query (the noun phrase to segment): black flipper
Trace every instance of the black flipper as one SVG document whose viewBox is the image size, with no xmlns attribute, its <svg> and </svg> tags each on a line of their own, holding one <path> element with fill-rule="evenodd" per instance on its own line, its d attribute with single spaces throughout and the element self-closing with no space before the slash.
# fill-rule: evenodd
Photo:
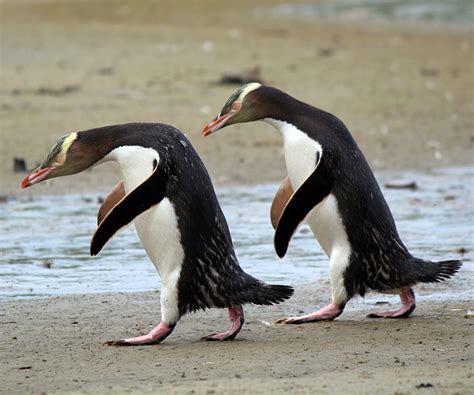
<svg viewBox="0 0 474 395">
<path fill-rule="evenodd" d="M 274 240 L 274 244 L 277 255 L 282 259 L 287 251 L 289 242 L 298 225 L 302 222 L 310 211 L 326 197 L 329 195 L 333 186 L 333 179 L 331 175 L 326 172 L 324 164 L 322 164 L 323 156 L 318 154 L 316 161 L 316 168 L 297 190 L 293 194 L 284 209 L 279 220 L 275 233 Z"/>
<path fill-rule="evenodd" d="M 99 225 L 91 241 L 90 252 L 92 256 L 97 255 L 110 238 L 119 230 L 131 222 L 136 217 L 151 207 L 159 203 L 165 197 L 168 175 L 165 169 L 165 165 L 160 163 L 155 168 L 151 176 L 129 193 L 110 210 Z"/>
</svg>

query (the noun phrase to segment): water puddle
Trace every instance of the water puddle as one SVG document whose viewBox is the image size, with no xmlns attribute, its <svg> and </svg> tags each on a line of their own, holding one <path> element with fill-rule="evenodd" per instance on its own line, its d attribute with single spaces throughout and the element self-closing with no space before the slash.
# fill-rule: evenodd
<svg viewBox="0 0 474 395">
<path fill-rule="evenodd" d="M 160 280 L 139 242 L 133 227 L 128 228 L 111 240 L 97 257 L 89 257 L 89 243 L 95 228 L 96 214 L 99 204 L 97 195 L 71 195 L 43 196 L 32 200 L 18 199 L 0 203 L 0 299 L 46 296 L 84 293 L 141 291 L 159 289 Z M 418 190 L 382 188 L 396 220 L 402 238 L 415 256 L 433 260 L 462 259 L 464 263 L 462 270 L 453 280 L 433 286 L 421 285 L 418 290 L 426 290 L 426 297 L 472 298 L 474 279 L 473 255 L 474 245 L 474 168 L 456 168 L 436 170 L 429 173 L 406 172 L 378 174 L 381 185 L 390 182 L 416 181 Z M 269 207 L 278 185 L 257 185 L 259 186 L 219 188 L 217 192 L 220 202 L 227 218 L 241 266 L 252 275 L 269 282 L 293 285 L 315 283 L 328 288 L 328 262 L 307 226 L 303 224 L 291 242 L 287 256 L 284 260 L 278 259 L 273 248 L 273 232 L 269 220 Z"/>
<path fill-rule="evenodd" d="M 474 17 L 474 8 L 471 0 L 354 0 L 334 0 L 330 1 L 299 3 L 288 2 L 273 6 L 264 6 L 257 8 L 257 15 L 270 15 L 280 17 L 292 17 L 338 19 L 348 21 L 355 21 L 390 22 L 394 21 L 403 22 L 420 22 L 434 24 L 470 25 Z"/>
</svg>

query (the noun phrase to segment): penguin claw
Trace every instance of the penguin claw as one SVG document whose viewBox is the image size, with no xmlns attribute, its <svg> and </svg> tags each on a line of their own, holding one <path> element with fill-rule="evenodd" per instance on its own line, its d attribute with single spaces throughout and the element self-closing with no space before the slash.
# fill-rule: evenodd
<svg viewBox="0 0 474 395">
<path fill-rule="evenodd" d="M 102 344 L 105 346 L 129 346 L 133 344 L 131 344 L 126 342 L 126 340 L 109 340 Z"/>
<path fill-rule="evenodd" d="M 161 343 L 174 329 L 174 325 L 169 325 L 163 322 L 162 322 L 151 331 L 148 334 L 131 338 L 120 340 L 111 340 L 104 343 L 104 345 L 111 346 L 132 346 L 149 345 L 153 345 Z"/>
<path fill-rule="evenodd" d="M 222 333 L 216 332 L 202 338 L 201 339 L 201 340 L 210 341 L 230 341 L 234 339 L 238 333 L 239 332 L 235 332 L 229 335 L 229 331 L 225 331 L 227 332 L 220 332 Z"/>
<path fill-rule="evenodd" d="M 276 324 L 299 324 L 305 322 L 297 318 L 299 317 L 285 317 L 280 319 L 279 319 L 274 322 Z"/>
<path fill-rule="evenodd" d="M 301 324 L 310 322 L 325 321 L 329 321 L 333 320 L 339 316 L 343 311 L 344 305 L 339 306 L 335 304 L 331 304 L 315 312 L 306 315 L 291 317 L 282 318 L 274 322 L 277 324 Z"/>
<path fill-rule="evenodd" d="M 279 319 L 274 323 L 277 324 L 292 324 L 296 325 L 305 323 L 323 321 L 330 321 L 334 319 L 336 317 L 328 318 L 321 318 L 315 317 L 310 319 L 306 318 L 302 318 L 306 316 L 302 316 L 300 317 L 287 317 Z"/>
<path fill-rule="evenodd" d="M 201 340 L 212 341 L 228 341 L 233 340 L 240 331 L 244 323 L 244 313 L 241 306 L 228 308 L 229 318 L 231 322 L 231 326 L 227 331 L 223 332 L 216 332 L 202 338 Z"/>
<path fill-rule="evenodd" d="M 104 343 L 103 345 L 110 346 L 132 346 L 151 345 L 155 345 L 160 343 L 165 339 L 153 339 L 149 338 L 145 340 L 146 339 L 138 339 L 142 337 L 139 337 L 135 338 L 119 340 L 111 340 Z"/>
<path fill-rule="evenodd" d="M 390 319 L 406 318 L 415 310 L 416 306 L 416 302 L 415 295 L 413 289 L 409 288 L 405 288 L 399 295 L 402 303 L 401 307 L 395 310 L 391 310 L 375 313 L 371 313 L 366 316 L 369 318 L 392 318 Z"/>
<path fill-rule="evenodd" d="M 416 304 L 411 304 L 413 305 L 399 307 L 401 308 L 394 310 L 392 310 L 384 311 L 376 313 L 371 313 L 366 316 L 369 318 L 389 318 L 393 319 L 406 318 L 415 310 Z"/>
</svg>

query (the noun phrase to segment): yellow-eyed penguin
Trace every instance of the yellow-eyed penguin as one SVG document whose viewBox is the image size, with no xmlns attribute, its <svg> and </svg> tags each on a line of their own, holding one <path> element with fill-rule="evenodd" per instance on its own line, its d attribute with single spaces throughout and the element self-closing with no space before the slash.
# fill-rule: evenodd
<svg viewBox="0 0 474 395">
<path fill-rule="evenodd" d="M 100 163 L 114 161 L 119 164 L 123 181 L 118 183 L 105 200 L 98 214 L 98 227 L 91 241 L 90 253 L 95 256 L 113 235 L 123 227 L 133 221 L 142 244 L 161 277 L 161 307 L 162 319 L 158 326 L 145 335 L 106 343 L 110 345 L 139 345 L 160 343 L 172 332 L 179 318 L 188 312 L 214 307 L 228 309 L 231 325 L 227 331 L 206 336 L 205 340 L 232 340 L 240 330 L 244 322 L 243 304 L 269 305 L 283 301 L 292 295 L 293 288 L 282 285 L 268 285 L 244 272 L 238 263 L 226 221 L 218 202 L 210 179 L 203 163 L 185 136 L 175 128 L 166 124 L 135 123 L 110 126 L 68 134 L 58 141 L 42 164 L 34 171 L 25 177 L 21 185 L 25 188 L 51 178 L 75 174 Z"/>
<path fill-rule="evenodd" d="M 399 293 L 402 305 L 399 309 L 370 314 L 371 318 L 407 318 L 415 308 L 415 297 L 412 286 L 419 282 L 439 282 L 452 276 L 461 267 L 461 262 L 456 260 L 437 262 L 427 261 L 413 257 L 400 239 L 391 213 L 368 163 L 345 125 L 335 116 L 298 100 L 277 89 L 256 83 L 250 83 L 237 90 L 227 101 L 218 116 L 204 127 L 202 134 L 206 136 L 228 125 L 262 120 L 278 129 L 283 135 L 285 158 L 288 176 L 282 184 L 272 204 L 271 215 L 272 222 L 276 228 L 274 240 L 276 252 L 281 257 L 285 256 L 289 241 L 297 227 L 305 218 L 322 248 L 329 258 L 333 303 L 313 313 L 296 317 L 283 318 L 277 322 L 292 324 L 333 319 L 342 313 L 346 303 L 356 294 L 363 296 L 368 289 L 386 293 Z"/>
</svg>

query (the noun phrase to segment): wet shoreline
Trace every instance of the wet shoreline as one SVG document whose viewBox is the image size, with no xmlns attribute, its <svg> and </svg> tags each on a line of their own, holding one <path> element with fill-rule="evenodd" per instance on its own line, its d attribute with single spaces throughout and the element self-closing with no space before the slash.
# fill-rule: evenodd
<svg viewBox="0 0 474 395">
<path fill-rule="evenodd" d="M 132 226 L 113 238 L 98 257 L 90 257 L 88 253 L 90 238 L 95 229 L 95 217 L 102 194 L 89 194 L 46 195 L 33 198 L 20 198 L 1 204 L 0 231 L 5 235 L 0 241 L 2 253 L 0 265 L 0 300 L 59 295 L 124 291 L 133 292 L 159 289 L 160 280 L 144 251 Z M 465 265 L 457 276 L 465 279 L 452 285 L 448 282 L 438 299 L 455 300 L 462 296 L 468 299 L 474 281 L 473 246 L 466 238 L 474 219 L 474 212 L 471 206 L 473 192 L 470 187 L 474 177 L 474 167 L 438 169 L 429 172 L 383 172 L 377 176 L 396 221 L 402 239 L 415 256 L 433 260 L 462 259 Z M 318 281 L 328 282 L 328 267 L 327 258 L 319 247 L 307 225 L 302 225 L 290 244 L 288 256 L 280 262 L 273 250 L 273 233 L 268 216 L 270 204 L 277 187 L 276 183 L 250 186 L 218 187 L 217 194 L 230 228 L 238 258 L 244 270 L 267 282 L 297 285 Z"/>
</svg>

